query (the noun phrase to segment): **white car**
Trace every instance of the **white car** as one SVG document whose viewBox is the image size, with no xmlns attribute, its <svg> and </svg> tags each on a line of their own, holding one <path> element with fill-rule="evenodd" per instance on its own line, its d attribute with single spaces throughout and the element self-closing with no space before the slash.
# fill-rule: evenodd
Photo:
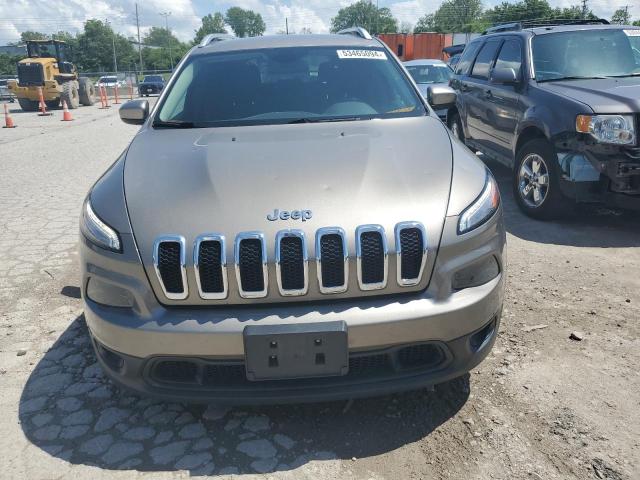
<svg viewBox="0 0 640 480">
<path fill-rule="evenodd" d="M 96 87 L 100 87 L 100 86 L 108 88 L 114 88 L 117 84 L 118 88 L 125 86 L 124 80 L 119 80 L 117 76 L 104 76 L 99 78 L 95 85 Z"/>
</svg>

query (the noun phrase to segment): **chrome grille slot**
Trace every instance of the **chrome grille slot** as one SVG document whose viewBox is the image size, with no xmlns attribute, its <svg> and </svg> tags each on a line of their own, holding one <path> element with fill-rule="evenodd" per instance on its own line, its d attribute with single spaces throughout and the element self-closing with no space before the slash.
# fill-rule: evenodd
<svg viewBox="0 0 640 480">
<path fill-rule="evenodd" d="M 397 256 L 397 281 L 400 286 L 411 286 L 416 285 L 421 281 L 422 275 L 426 262 L 428 249 L 426 232 L 423 225 L 417 222 L 404 222 L 396 225 L 395 232 L 395 237 Z"/>
<path fill-rule="evenodd" d="M 358 281 L 360 289 L 365 290 L 372 290 L 385 288 L 387 283 L 388 261 L 388 253 L 384 228 L 379 225 L 364 225 L 356 228 L 356 243 L 357 265 Z"/>
<path fill-rule="evenodd" d="M 153 254 L 153 262 L 155 271 L 165 295 L 168 299 L 175 300 L 180 300 L 185 299 L 188 295 L 188 287 L 186 277 L 185 246 L 185 241 L 184 237 L 173 235 L 166 235 L 157 239 L 154 245 Z"/>
<path fill-rule="evenodd" d="M 276 238 L 275 252 L 276 266 L 276 276 L 280 295 L 287 296 L 305 295 L 308 290 L 308 264 L 307 249 L 304 232 L 296 230 L 285 230 L 277 233 Z"/>
<path fill-rule="evenodd" d="M 228 293 L 227 272 L 225 246 L 225 240 L 224 236 L 216 234 L 205 234 L 197 238 L 194 244 L 194 265 L 196 280 L 200 297 L 204 299 L 222 299 L 227 298 Z"/>
<path fill-rule="evenodd" d="M 240 296 L 244 298 L 260 298 L 267 296 L 268 286 L 267 261 L 266 247 L 263 233 L 257 232 L 243 232 L 236 237 L 235 246 L 235 262 L 236 274 Z"/>
<path fill-rule="evenodd" d="M 348 280 L 348 252 L 346 240 L 346 236 L 344 230 L 338 227 L 329 227 L 319 229 L 316 233 L 316 254 L 318 278 L 320 292 L 326 294 L 343 292 L 347 290 Z"/>
</svg>

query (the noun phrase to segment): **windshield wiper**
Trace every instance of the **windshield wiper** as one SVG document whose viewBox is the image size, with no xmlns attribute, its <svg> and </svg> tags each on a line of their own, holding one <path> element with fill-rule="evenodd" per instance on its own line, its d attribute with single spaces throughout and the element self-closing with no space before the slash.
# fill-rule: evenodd
<svg viewBox="0 0 640 480">
<path fill-rule="evenodd" d="M 622 78 L 627 77 L 640 76 L 640 72 L 634 72 L 636 73 L 631 73 L 619 75 L 612 75 L 608 77 L 612 78 Z"/>
<path fill-rule="evenodd" d="M 326 118 L 322 118 L 304 117 L 291 120 L 286 123 L 290 124 L 315 123 L 328 123 L 332 122 L 353 121 L 363 120 L 364 118 L 356 116 L 351 117 L 344 117 Z"/>
<path fill-rule="evenodd" d="M 538 80 L 538 83 L 556 81 L 576 80 L 595 79 L 605 79 L 609 77 L 603 76 L 565 76 L 567 77 L 549 78 Z"/>
<path fill-rule="evenodd" d="M 196 128 L 194 123 L 192 122 L 175 120 L 171 121 L 167 121 L 155 120 L 152 125 L 155 128 Z"/>
</svg>

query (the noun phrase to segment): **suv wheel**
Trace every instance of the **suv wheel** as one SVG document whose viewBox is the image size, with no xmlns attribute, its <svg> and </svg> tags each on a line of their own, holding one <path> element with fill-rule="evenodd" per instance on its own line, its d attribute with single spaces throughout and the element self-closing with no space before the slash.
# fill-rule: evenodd
<svg viewBox="0 0 640 480">
<path fill-rule="evenodd" d="M 460 117 L 458 113 L 452 113 L 448 120 L 448 126 L 454 136 L 464 143 L 465 141 L 463 130 Z"/>
<path fill-rule="evenodd" d="M 545 139 L 535 139 L 526 143 L 517 153 L 513 179 L 513 191 L 517 204 L 524 213 L 534 218 L 543 219 L 549 219 L 559 216 L 564 206 L 564 200 L 559 185 L 559 173 L 554 151 L 551 145 Z"/>
</svg>

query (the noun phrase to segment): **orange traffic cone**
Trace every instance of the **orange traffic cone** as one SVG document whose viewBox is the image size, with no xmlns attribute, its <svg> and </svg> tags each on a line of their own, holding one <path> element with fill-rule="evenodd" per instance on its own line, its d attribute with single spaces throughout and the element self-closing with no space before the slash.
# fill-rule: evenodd
<svg viewBox="0 0 640 480">
<path fill-rule="evenodd" d="M 67 104 L 65 100 L 62 101 L 63 109 L 63 117 L 61 121 L 72 121 L 74 120 L 68 108 Z"/>
<path fill-rule="evenodd" d="M 104 109 L 110 108 L 110 105 L 108 104 L 108 100 L 107 96 L 106 87 L 102 86 L 100 86 L 100 90 L 101 102 L 102 106 L 99 108 Z"/>
<path fill-rule="evenodd" d="M 113 103 L 116 104 L 120 104 L 118 93 L 118 87 L 117 83 L 115 84 L 114 85 L 114 95 L 115 99 Z"/>
<path fill-rule="evenodd" d="M 129 92 L 130 100 L 133 100 L 133 87 L 132 82 L 129 82 Z"/>
<path fill-rule="evenodd" d="M 5 125 L 3 128 L 16 128 L 16 126 L 13 121 L 13 120 L 9 114 L 8 108 L 6 102 L 4 105 Z"/>
<path fill-rule="evenodd" d="M 39 99 L 39 107 L 40 111 L 39 116 L 49 116 L 53 114 L 51 112 L 47 112 L 46 108 L 46 104 L 44 100 L 43 94 L 42 87 L 38 87 Z"/>
</svg>

